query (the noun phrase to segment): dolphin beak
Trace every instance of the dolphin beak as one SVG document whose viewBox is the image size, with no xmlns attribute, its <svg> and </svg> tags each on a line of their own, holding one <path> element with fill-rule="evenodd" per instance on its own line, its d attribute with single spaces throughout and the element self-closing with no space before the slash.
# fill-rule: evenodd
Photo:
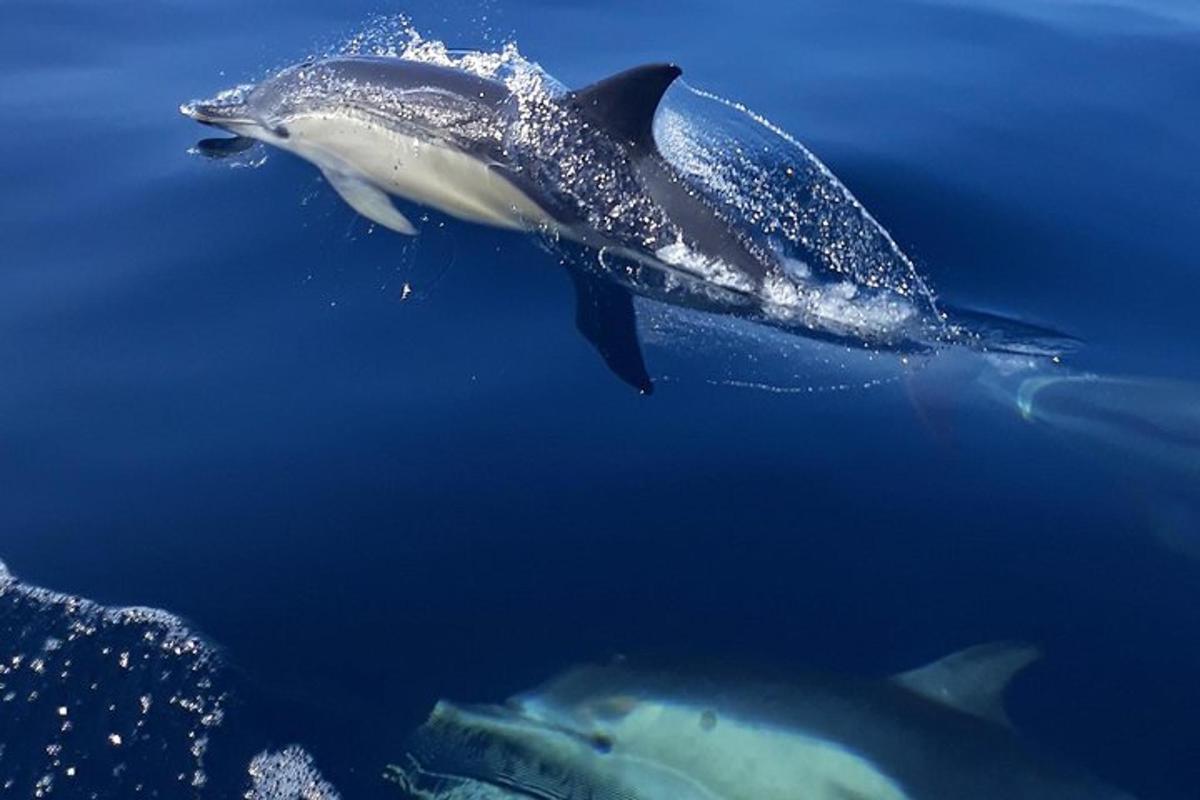
<svg viewBox="0 0 1200 800">
<path fill-rule="evenodd" d="M 211 99 L 203 100 L 196 100 L 180 105 L 179 110 L 181 114 L 199 123 L 226 128 L 251 125 L 257 123 L 249 111 L 248 99 L 254 87 L 247 84 L 220 93 Z"/>
<path fill-rule="evenodd" d="M 235 125 L 248 125 L 254 122 L 248 115 L 245 105 L 220 105 L 207 102 L 193 102 L 180 105 L 179 109 L 181 114 L 202 124 L 224 127 Z"/>
</svg>

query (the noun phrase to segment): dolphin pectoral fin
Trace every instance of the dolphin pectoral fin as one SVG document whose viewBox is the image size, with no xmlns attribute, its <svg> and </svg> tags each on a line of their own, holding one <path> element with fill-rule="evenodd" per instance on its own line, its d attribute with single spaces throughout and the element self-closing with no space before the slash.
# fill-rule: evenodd
<svg viewBox="0 0 1200 800">
<path fill-rule="evenodd" d="M 331 170 L 322 170 L 322 174 L 342 199 L 358 213 L 375 223 L 404 235 L 417 235 L 417 230 L 407 218 L 395 208 L 389 196 L 384 192 L 364 179 L 344 173 Z"/>
<path fill-rule="evenodd" d="M 950 655 L 929 665 L 894 676 L 893 682 L 924 698 L 994 723 L 1010 726 L 1003 708 L 1004 691 L 1015 675 L 1040 657 L 1038 649 L 1029 645 L 1006 642 L 998 642 L 973 647 Z"/>
<path fill-rule="evenodd" d="M 620 379 L 647 395 L 653 392 L 653 383 L 646 369 L 637 330 L 636 317 L 632 296 L 627 289 L 601 277 L 575 269 L 569 269 L 575 288 L 577 302 L 576 327 L 595 348 L 607 365 Z"/>
</svg>

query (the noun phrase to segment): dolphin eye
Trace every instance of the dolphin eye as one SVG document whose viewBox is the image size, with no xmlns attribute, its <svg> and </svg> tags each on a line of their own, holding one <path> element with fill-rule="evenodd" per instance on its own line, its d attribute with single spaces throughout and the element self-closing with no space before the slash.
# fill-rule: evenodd
<svg viewBox="0 0 1200 800">
<path fill-rule="evenodd" d="M 595 734 L 590 737 L 590 742 L 594 750 L 602 754 L 607 754 L 611 752 L 613 747 L 613 742 L 612 738 L 604 734 Z"/>
<path fill-rule="evenodd" d="M 273 133 L 280 138 L 285 139 L 290 138 L 290 133 L 284 125 L 281 124 L 274 127 Z"/>
</svg>

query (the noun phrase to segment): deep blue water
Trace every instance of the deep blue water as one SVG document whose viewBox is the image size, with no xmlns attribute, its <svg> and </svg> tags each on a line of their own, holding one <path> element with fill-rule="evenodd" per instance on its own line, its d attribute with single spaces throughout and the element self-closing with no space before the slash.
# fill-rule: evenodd
<svg viewBox="0 0 1200 800">
<path fill-rule="evenodd" d="M 187 153 L 202 134 L 176 106 L 332 46 L 380 13 L 406 12 L 420 31 L 456 47 L 493 49 L 508 40 L 570 87 L 644 61 L 675 60 L 690 84 L 742 102 L 803 141 L 853 190 L 947 300 L 1044 324 L 1080 338 L 1071 369 L 1173 383 L 1184 397 L 1200 375 L 1196 225 L 1200 206 L 1200 11 L 1191 0 L 1085 0 L 670 3 L 230 3 L 5 0 L 0 15 L 0 556 L 22 580 L 111 604 L 169 608 L 220 647 L 240 694 L 208 761 L 218 782 L 242 775 L 248 754 L 298 741 L 346 797 L 389 796 L 376 776 L 437 699 L 497 700 L 574 662 L 628 652 L 883 676 L 978 642 L 1010 638 L 1038 643 L 1047 657 L 1014 685 L 1010 714 L 1025 737 L 1143 798 L 1194 798 L 1200 781 L 1200 494 L 1195 441 L 1167 465 L 1140 448 L 1026 419 L 970 381 L 939 388 L 933 407 L 905 381 L 854 391 L 782 393 L 736 387 L 737 368 L 707 362 L 704 343 L 672 342 L 648 349 L 651 370 L 667 377 L 649 399 L 616 380 L 575 329 L 571 286 L 558 262 L 528 239 L 429 214 L 416 241 L 369 229 L 302 161 L 275 152 L 257 169 L 233 169 Z M 769 346 L 731 329 L 721 351 Z M 86 788 L 116 797 L 99 776 Z"/>
</svg>

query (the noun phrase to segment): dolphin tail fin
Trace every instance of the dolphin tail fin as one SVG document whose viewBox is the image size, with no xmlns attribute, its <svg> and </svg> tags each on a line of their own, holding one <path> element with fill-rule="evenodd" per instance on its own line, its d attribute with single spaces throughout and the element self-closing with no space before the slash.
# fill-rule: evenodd
<svg viewBox="0 0 1200 800">
<path fill-rule="evenodd" d="M 568 270 L 574 284 L 577 302 L 576 321 L 577 328 L 599 353 L 607 365 L 620 379 L 647 395 L 653 392 L 653 383 L 647 371 L 640 345 L 632 296 L 628 289 L 604 278 L 572 267 Z"/>
<path fill-rule="evenodd" d="M 1039 649 L 1029 645 L 1009 642 L 998 642 L 973 647 L 950 655 L 929 665 L 893 676 L 894 683 L 926 699 L 1004 726 L 1011 725 L 1003 708 L 1004 691 L 1015 676 L 1040 657 Z"/>
<path fill-rule="evenodd" d="M 654 118 L 661 99 L 669 87 L 683 72 L 675 64 L 651 64 L 633 68 L 571 93 L 567 98 L 590 123 L 638 149 L 654 149 L 652 128 Z"/>
</svg>

